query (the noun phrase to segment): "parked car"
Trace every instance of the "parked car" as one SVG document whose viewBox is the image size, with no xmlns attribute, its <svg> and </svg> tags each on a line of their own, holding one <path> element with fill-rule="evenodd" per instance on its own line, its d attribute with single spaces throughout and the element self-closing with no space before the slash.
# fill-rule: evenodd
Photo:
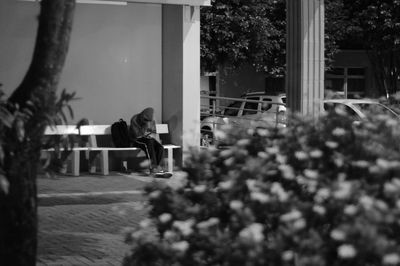
<svg viewBox="0 0 400 266">
<path fill-rule="evenodd" d="M 285 105 L 286 101 L 286 94 L 268 95 L 264 92 L 252 92 L 244 95 L 241 98 L 234 101 L 230 104 L 222 109 L 222 111 L 211 116 L 205 117 L 201 122 L 201 141 L 203 146 L 207 146 L 212 143 L 214 137 L 213 132 L 218 129 L 227 124 L 237 127 L 243 128 L 260 127 L 270 125 L 284 126 L 286 115 L 286 109 Z"/>
<path fill-rule="evenodd" d="M 361 121 L 367 118 L 369 112 L 377 112 L 386 114 L 391 116 L 396 119 L 400 119 L 400 115 L 388 107 L 380 103 L 376 100 L 368 99 L 330 99 L 328 100 L 324 100 L 324 108 L 326 111 L 342 106 L 345 112 L 350 116 L 356 121 Z"/>
</svg>

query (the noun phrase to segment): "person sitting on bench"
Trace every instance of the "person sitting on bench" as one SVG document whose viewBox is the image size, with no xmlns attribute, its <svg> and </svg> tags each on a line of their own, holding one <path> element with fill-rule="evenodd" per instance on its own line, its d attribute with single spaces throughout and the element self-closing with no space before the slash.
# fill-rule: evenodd
<svg viewBox="0 0 400 266">
<path fill-rule="evenodd" d="M 153 137 L 155 132 L 155 122 L 153 118 L 154 114 L 154 108 L 148 107 L 141 112 L 133 116 L 130 121 L 129 133 L 131 138 L 132 146 L 139 148 L 145 152 L 147 158 L 150 162 L 150 173 L 155 174 L 162 171 L 161 170 L 160 164 L 163 158 L 164 149 L 161 143 Z"/>
</svg>

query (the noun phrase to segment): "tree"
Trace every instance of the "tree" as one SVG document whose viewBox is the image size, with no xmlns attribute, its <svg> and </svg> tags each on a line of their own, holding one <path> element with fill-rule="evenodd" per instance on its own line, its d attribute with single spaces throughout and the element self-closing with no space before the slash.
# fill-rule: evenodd
<svg viewBox="0 0 400 266">
<path fill-rule="evenodd" d="M 202 68 L 208 71 L 215 71 L 221 65 L 227 64 L 237 68 L 244 63 L 250 63 L 255 66 L 257 70 L 271 73 L 282 71 L 282 67 L 284 63 L 284 51 L 285 39 L 284 35 L 285 23 L 285 8 L 284 1 L 260 0 L 212 0 L 212 7 L 206 7 L 201 9 L 201 46 Z"/>
<path fill-rule="evenodd" d="M 75 5 L 75 0 L 42 0 L 40 9 L 39 24 L 33 57 L 29 68 L 22 82 L 12 94 L 8 100 L 1 102 L 0 117 L 1 136 L 0 143 L 0 183 L 2 184 L 0 192 L 0 265 L 36 265 L 37 234 L 37 197 L 36 176 L 45 127 L 55 118 L 65 99 L 74 96 L 63 93 L 61 99 L 57 101 L 56 90 L 68 49 Z"/>
<path fill-rule="evenodd" d="M 375 76 L 377 86 L 381 93 L 387 96 L 395 93 L 399 90 L 400 66 L 400 0 L 343 0 L 348 21 L 351 21 L 351 27 L 350 31 L 353 36 L 357 36 L 362 41 L 363 47 L 366 51 L 371 61 Z"/>
<path fill-rule="evenodd" d="M 208 71 L 215 71 L 220 65 L 226 65 L 238 67 L 245 63 L 251 63 L 258 71 L 270 74 L 283 74 L 285 70 L 286 54 L 286 0 L 213 0 L 211 7 L 202 7 L 201 20 L 201 50 L 202 68 Z M 325 0 L 326 18 L 325 28 L 326 32 L 325 42 L 326 48 L 326 65 L 329 67 L 340 43 L 344 38 L 349 36 L 342 30 L 349 28 L 343 10 L 343 2 L 335 0 Z"/>
</svg>

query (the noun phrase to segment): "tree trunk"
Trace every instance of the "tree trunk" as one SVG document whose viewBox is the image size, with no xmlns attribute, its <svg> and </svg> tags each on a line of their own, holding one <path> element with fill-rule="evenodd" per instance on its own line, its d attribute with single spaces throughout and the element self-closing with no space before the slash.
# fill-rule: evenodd
<svg viewBox="0 0 400 266">
<path fill-rule="evenodd" d="M 47 118 L 55 115 L 56 106 L 56 90 L 64 63 L 67 54 L 75 4 L 75 0 L 42 0 L 39 19 L 39 24 L 34 52 L 31 64 L 22 82 L 9 98 L 10 103 L 17 104 L 21 107 L 29 107 L 31 114 L 26 118 L 17 119 L 11 131 L 6 133 L 5 146 L 5 173 L 10 185 L 8 194 L 0 196 L 0 265 L 8 266 L 31 265 L 36 265 L 37 237 L 38 222 L 37 215 L 37 191 L 36 178 L 42 140 L 44 129 L 48 122 Z M 33 107 L 26 102 L 31 100 Z"/>
</svg>

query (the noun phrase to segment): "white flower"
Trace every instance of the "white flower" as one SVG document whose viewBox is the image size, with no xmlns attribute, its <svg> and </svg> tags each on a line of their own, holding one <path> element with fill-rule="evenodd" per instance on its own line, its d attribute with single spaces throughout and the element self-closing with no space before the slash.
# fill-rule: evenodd
<svg viewBox="0 0 400 266">
<path fill-rule="evenodd" d="M 189 219 L 185 221 L 174 221 L 173 223 L 173 227 L 177 228 L 181 233 L 182 235 L 186 236 L 190 235 L 193 231 L 192 227 L 194 224 L 194 220 L 190 219 Z"/>
<path fill-rule="evenodd" d="M 203 184 L 204 185 L 198 185 L 193 188 L 193 191 L 197 193 L 203 193 L 207 190 L 207 186 Z"/>
<path fill-rule="evenodd" d="M 233 165 L 235 161 L 234 157 L 230 157 L 224 160 L 225 167 L 226 166 L 232 166 Z"/>
<path fill-rule="evenodd" d="M 169 213 L 164 213 L 162 214 L 158 217 L 160 222 L 165 223 L 169 222 L 172 218 L 172 215 Z"/>
<path fill-rule="evenodd" d="M 254 191 L 258 190 L 256 183 L 257 185 L 257 181 L 253 179 L 247 179 L 246 182 L 247 187 L 249 190 L 250 191 Z"/>
<path fill-rule="evenodd" d="M 346 181 L 339 182 L 338 187 L 338 188 L 335 192 L 334 190 L 333 196 L 337 199 L 346 199 L 350 197 L 351 196 L 352 188 L 352 183 L 347 181 Z"/>
<path fill-rule="evenodd" d="M 265 151 L 270 154 L 275 154 L 279 153 L 279 148 L 277 147 L 269 147 L 265 148 Z"/>
<path fill-rule="evenodd" d="M 205 221 L 203 221 L 197 224 L 197 228 L 202 229 L 206 229 L 213 226 L 217 225 L 219 223 L 219 219 L 214 217 L 211 217 L 211 218 Z"/>
<path fill-rule="evenodd" d="M 276 160 L 279 164 L 283 164 L 287 163 L 287 156 L 286 156 L 279 154 L 277 155 L 276 156 Z"/>
<path fill-rule="evenodd" d="M 175 240 L 177 238 L 177 234 L 174 232 L 170 230 L 166 230 L 168 231 L 165 231 L 163 235 L 164 237 L 164 239 L 169 240 Z"/>
<path fill-rule="evenodd" d="M 344 244 L 338 247 L 338 254 L 340 258 L 346 259 L 350 259 L 355 257 L 357 253 L 356 250 L 353 245 L 348 244 Z"/>
<path fill-rule="evenodd" d="M 380 210 L 382 211 L 386 211 L 388 210 L 388 206 L 384 201 L 380 200 L 376 200 L 375 202 L 375 206 Z"/>
<path fill-rule="evenodd" d="M 280 217 L 280 220 L 284 222 L 289 222 L 294 221 L 301 218 L 302 216 L 301 212 L 297 210 L 292 210 L 291 212 L 284 214 Z"/>
<path fill-rule="evenodd" d="M 303 151 L 296 151 L 295 154 L 294 154 L 297 159 L 301 161 L 304 160 L 308 159 L 308 157 L 307 153 L 306 153 Z"/>
<path fill-rule="evenodd" d="M 343 231 L 338 229 L 333 229 L 335 230 L 332 230 L 330 234 L 331 238 L 337 241 L 342 241 L 346 239 L 346 235 Z"/>
<path fill-rule="evenodd" d="M 230 190 L 228 189 L 232 188 L 233 184 L 233 181 L 229 180 L 225 181 L 219 182 L 218 187 L 222 189 L 223 190 Z"/>
<path fill-rule="evenodd" d="M 227 150 L 222 150 L 219 155 L 221 156 L 219 157 L 226 158 L 227 158 L 233 155 L 233 151 L 230 149 L 225 149 Z"/>
<path fill-rule="evenodd" d="M 322 216 L 323 215 L 327 212 L 326 211 L 325 207 L 324 207 L 320 205 L 314 205 L 313 207 L 313 211 L 318 214 Z"/>
<path fill-rule="evenodd" d="M 248 139 L 242 139 L 238 141 L 237 144 L 239 146 L 244 147 L 249 145 L 250 144 L 250 140 Z"/>
<path fill-rule="evenodd" d="M 382 260 L 383 264 L 386 265 L 398 265 L 400 262 L 400 256 L 398 254 L 394 253 L 392 253 L 384 255 L 383 259 Z"/>
<path fill-rule="evenodd" d="M 315 158 L 321 158 L 323 154 L 323 152 L 321 150 L 317 149 L 310 152 L 310 157 Z"/>
<path fill-rule="evenodd" d="M 270 199 L 269 195 L 266 194 L 261 192 L 254 192 L 250 193 L 250 196 L 252 200 L 257 201 L 261 203 L 266 203 L 270 201 Z"/>
<path fill-rule="evenodd" d="M 269 156 L 266 152 L 259 151 L 261 152 L 258 152 L 257 156 L 262 159 L 266 159 L 270 157 Z"/>
<path fill-rule="evenodd" d="M 280 183 L 276 182 L 274 182 L 271 187 L 271 193 L 272 193 L 278 196 L 278 199 L 283 202 L 288 200 L 289 197 L 287 193 L 283 188 Z"/>
<path fill-rule="evenodd" d="M 360 168 L 365 168 L 369 167 L 369 163 L 367 161 L 363 160 L 359 160 L 359 161 L 352 162 L 352 165 Z"/>
<path fill-rule="evenodd" d="M 184 253 L 185 252 L 186 252 L 189 247 L 189 243 L 186 241 L 181 241 L 173 243 L 172 242 L 171 248 L 176 251 Z"/>
<path fill-rule="evenodd" d="M 376 160 L 376 164 L 380 167 L 386 170 L 390 169 L 392 164 L 387 160 L 380 158 L 379 158 Z"/>
<path fill-rule="evenodd" d="M 152 222 L 151 219 L 146 218 L 146 219 L 141 220 L 139 224 L 141 228 L 149 228 Z"/>
<path fill-rule="evenodd" d="M 290 250 L 286 250 L 288 251 L 284 251 L 282 254 L 282 259 L 285 261 L 290 261 L 294 259 L 294 252 Z"/>
<path fill-rule="evenodd" d="M 309 169 L 305 169 L 304 171 L 304 175 L 308 178 L 313 179 L 317 179 L 319 174 L 318 171 Z"/>
<path fill-rule="evenodd" d="M 357 211 L 357 207 L 354 205 L 347 205 L 344 209 L 344 213 L 347 215 L 351 216 L 355 215 Z"/>
<path fill-rule="evenodd" d="M 156 199 L 162 195 L 160 194 L 162 194 L 160 190 L 156 190 L 152 192 L 149 194 L 150 199 L 151 198 L 152 199 Z"/>
<path fill-rule="evenodd" d="M 237 211 L 242 209 L 243 207 L 243 202 L 238 200 L 232 200 L 230 203 L 230 208 Z"/>
<path fill-rule="evenodd" d="M 400 193 L 399 187 L 393 182 L 386 182 L 384 185 L 384 190 L 385 194 L 391 195 L 395 195 L 399 193 Z"/>
<path fill-rule="evenodd" d="M 333 135 L 339 137 L 344 136 L 346 133 L 345 129 L 341 128 L 335 128 L 332 132 Z"/>
<path fill-rule="evenodd" d="M 278 166 L 278 169 L 281 171 L 282 175 L 285 179 L 292 180 L 295 178 L 294 170 L 293 169 L 290 165 L 283 164 Z"/>
<path fill-rule="evenodd" d="M 257 134 L 262 137 L 265 137 L 269 135 L 269 131 L 266 129 L 258 128 L 257 130 Z"/>
<path fill-rule="evenodd" d="M 299 230 L 300 230 L 306 227 L 306 220 L 302 218 L 299 219 L 294 221 L 293 225 L 294 229 Z"/>
<path fill-rule="evenodd" d="M 246 240 L 252 241 L 258 243 L 263 241 L 264 239 L 263 229 L 264 229 L 262 224 L 258 223 L 254 223 L 241 230 L 239 234 L 240 237 Z"/>
<path fill-rule="evenodd" d="M 325 144 L 328 148 L 335 149 L 338 147 L 338 143 L 333 141 L 326 141 Z"/>
<path fill-rule="evenodd" d="M 368 210 L 371 209 L 374 203 L 373 199 L 369 196 L 365 196 L 365 195 L 360 197 L 359 202 L 364 208 Z"/>
<path fill-rule="evenodd" d="M 220 130 L 215 130 L 214 135 L 216 139 L 222 140 L 226 139 L 227 135 L 224 131 Z"/>
<path fill-rule="evenodd" d="M 188 178 L 188 174 L 187 173 L 182 171 L 177 171 L 179 172 L 175 172 L 173 176 L 170 178 L 169 178 L 167 182 L 166 182 L 168 186 L 175 190 L 178 190 L 185 187 L 187 185 L 188 181 L 187 176 Z"/>
<path fill-rule="evenodd" d="M 314 198 L 315 201 L 319 203 L 321 203 L 330 197 L 331 193 L 329 189 L 325 188 L 322 188 L 318 190 Z"/>
</svg>

